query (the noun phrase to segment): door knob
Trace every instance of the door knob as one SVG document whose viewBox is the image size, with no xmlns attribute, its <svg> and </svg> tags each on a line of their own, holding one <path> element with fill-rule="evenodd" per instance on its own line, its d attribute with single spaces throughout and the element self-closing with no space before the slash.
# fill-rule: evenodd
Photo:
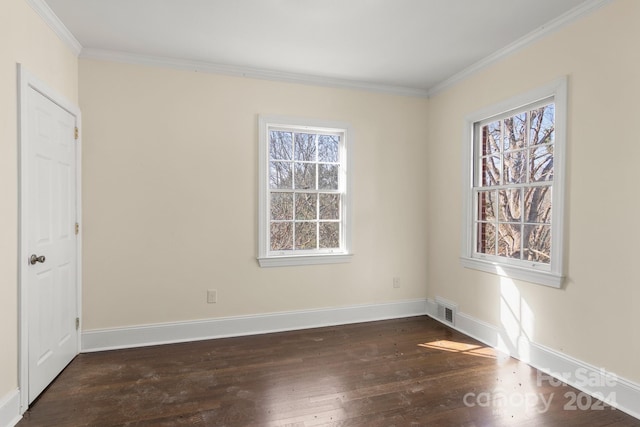
<svg viewBox="0 0 640 427">
<path fill-rule="evenodd" d="M 46 258 L 45 257 L 44 255 L 38 256 L 37 256 L 34 254 L 32 254 L 29 260 L 29 261 L 31 265 L 35 265 L 37 262 L 44 263 Z"/>
</svg>

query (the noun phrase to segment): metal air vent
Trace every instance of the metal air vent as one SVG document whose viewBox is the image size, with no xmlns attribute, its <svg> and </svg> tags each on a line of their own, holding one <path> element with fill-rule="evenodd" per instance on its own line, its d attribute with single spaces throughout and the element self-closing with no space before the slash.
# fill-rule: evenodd
<svg viewBox="0 0 640 427">
<path fill-rule="evenodd" d="M 449 301 L 445 300 L 441 298 L 436 298 L 437 310 L 437 318 L 442 321 L 451 325 L 455 325 L 455 319 L 456 315 L 457 305 Z"/>
</svg>

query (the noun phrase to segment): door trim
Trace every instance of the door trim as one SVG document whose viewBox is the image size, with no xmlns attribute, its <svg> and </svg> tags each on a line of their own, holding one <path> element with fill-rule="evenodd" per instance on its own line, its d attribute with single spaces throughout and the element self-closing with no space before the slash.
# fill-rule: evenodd
<svg viewBox="0 0 640 427">
<path fill-rule="evenodd" d="M 81 225 L 79 233 L 76 239 L 76 259 L 77 289 L 76 297 L 77 317 L 82 313 L 82 233 L 81 164 L 81 135 L 81 115 L 79 107 L 69 101 L 32 74 L 21 64 L 17 64 L 18 90 L 18 164 L 19 168 L 18 179 L 18 204 L 19 208 L 18 221 L 18 297 L 19 313 L 18 379 L 20 394 L 20 414 L 24 413 L 28 408 L 29 361 L 28 356 L 28 301 L 29 295 L 27 286 L 28 250 L 27 246 L 26 219 L 27 197 L 25 196 L 28 186 L 27 143 L 26 139 L 28 134 L 28 112 L 27 97 L 29 90 L 35 90 L 75 117 L 75 125 L 78 129 L 79 133 L 75 147 L 76 165 L 76 221 Z M 77 353 L 81 350 L 81 334 L 78 328 Z"/>
</svg>

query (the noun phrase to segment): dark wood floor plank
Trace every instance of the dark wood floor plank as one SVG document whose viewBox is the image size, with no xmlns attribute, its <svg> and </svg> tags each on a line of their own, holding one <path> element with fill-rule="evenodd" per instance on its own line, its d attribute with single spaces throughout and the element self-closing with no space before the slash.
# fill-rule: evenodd
<svg viewBox="0 0 640 427">
<path fill-rule="evenodd" d="M 213 340 L 79 355 L 52 384 L 25 415 L 18 427 L 49 426 L 287 426 L 470 426 L 640 426 L 640 421 L 606 406 L 604 410 L 566 411 L 564 393 L 578 391 L 565 385 L 555 387 L 547 382 L 539 383 L 537 371 L 427 317 L 410 318 L 254 336 Z M 551 402 L 547 409 L 541 400 L 524 403 L 517 400 L 537 396 Z M 486 400 L 477 399 L 483 392 Z M 470 392 L 474 398 L 464 399 Z"/>
</svg>

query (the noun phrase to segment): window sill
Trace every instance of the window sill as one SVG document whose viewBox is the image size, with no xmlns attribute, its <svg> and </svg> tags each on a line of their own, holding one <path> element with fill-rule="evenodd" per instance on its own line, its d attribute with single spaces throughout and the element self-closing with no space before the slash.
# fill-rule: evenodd
<svg viewBox="0 0 640 427">
<path fill-rule="evenodd" d="M 277 267 L 292 266 L 313 265 L 324 264 L 347 263 L 351 261 L 353 254 L 330 254 L 324 255 L 312 255 L 290 256 L 282 256 L 264 257 L 258 258 L 258 260 L 260 267 Z"/>
<path fill-rule="evenodd" d="M 564 276 L 558 274 L 553 272 L 530 269 L 494 262 L 465 257 L 461 257 L 460 260 L 462 265 L 467 268 L 483 271 L 501 276 L 556 288 L 561 288 L 563 282 Z"/>
</svg>

